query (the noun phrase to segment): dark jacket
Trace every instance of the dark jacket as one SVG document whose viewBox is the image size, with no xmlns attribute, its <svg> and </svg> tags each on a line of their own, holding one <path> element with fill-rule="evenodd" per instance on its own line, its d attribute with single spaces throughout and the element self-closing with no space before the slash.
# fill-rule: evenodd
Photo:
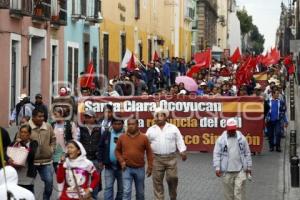
<svg viewBox="0 0 300 200">
<path fill-rule="evenodd" d="M 99 145 L 101 133 L 100 135 L 100 129 L 97 127 L 93 128 L 91 135 L 87 127 L 79 127 L 80 133 L 79 137 L 80 137 L 79 141 L 81 142 L 87 153 L 87 158 L 90 160 L 97 160 L 99 151 Z"/>
<path fill-rule="evenodd" d="M 112 163 L 110 159 L 110 150 L 111 132 L 109 131 L 105 131 L 101 136 L 100 142 L 99 144 L 99 148 L 98 161 L 104 164 L 106 168 L 110 168 L 112 167 Z M 117 164 L 117 168 L 120 169 L 122 169 L 118 161 Z"/>
<path fill-rule="evenodd" d="M 2 140 L 3 144 L 3 148 L 5 153 L 4 156 L 4 160 L 7 161 L 8 159 L 7 154 L 6 156 L 6 151 L 7 147 L 11 144 L 11 140 L 8 133 L 4 128 L 0 127 L 1 131 Z M 2 164 L 0 159 L 0 168 L 2 168 Z M 1 156 L 0 154 L 0 158 L 1 160 Z"/>
<path fill-rule="evenodd" d="M 37 151 L 38 143 L 36 140 L 31 140 L 29 146 L 29 153 L 27 158 L 27 162 L 28 166 L 27 175 L 28 177 L 35 178 L 37 174 L 36 166 L 34 165 L 34 161 L 35 155 Z M 21 143 L 20 144 L 26 148 L 28 147 L 25 144 Z M 16 144 L 18 142 L 14 142 L 10 145 L 12 146 Z"/>
</svg>

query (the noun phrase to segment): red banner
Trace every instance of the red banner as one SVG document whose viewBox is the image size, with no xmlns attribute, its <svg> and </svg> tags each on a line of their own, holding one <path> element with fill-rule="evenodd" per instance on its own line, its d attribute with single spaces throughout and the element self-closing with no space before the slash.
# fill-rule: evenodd
<svg viewBox="0 0 300 200">
<path fill-rule="evenodd" d="M 235 117 L 238 123 L 238 128 L 246 137 L 250 145 L 252 152 L 261 152 L 263 145 L 263 130 L 264 126 L 263 113 L 264 109 L 263 104 L 263 99 L 259 97 L 220 97 L 216 98 L 206 97 L 189 96 L 159 97 L 147 96 L 145 97 L 120 97 L 116 98 L 110 97 L 93 97 L 80 99 L 78 111 L 82 114 L 86 110 L 92 110 L 97 113 L 97 117 L 101 119 L 103 116 L 103 110 L 106 104 L 112 104 L 115 112 L 125 118 L 130 117 L 136 117 L 139 121 L 139 125 L 142 132 L 146 132 L 147 129 L 155 123 L 152 115 L 156 107 L 161 107 L 169 110 L 170 114 L 168 121 L 179 128 L 183 136 L 189 151 L 212 151 L 216 140 L 226 128 L 226 118 Z"/>
</svg>

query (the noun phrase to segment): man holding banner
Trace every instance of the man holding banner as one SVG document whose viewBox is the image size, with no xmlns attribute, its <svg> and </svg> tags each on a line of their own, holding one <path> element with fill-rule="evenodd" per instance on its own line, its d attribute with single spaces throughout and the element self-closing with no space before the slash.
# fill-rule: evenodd
<svg viewBox="0 0 300 200">
<path fill-rule="evenodd" d="M 176 200 L 177 198 L 178 175 L 177 172 L 177 164 L 176 151 L 179 151 L 183 161 L 185 161 L 187 158 L 185 151 L 186 151 L 186 147 L 182 136 L 179 130 L 175 125 L 171 124 L 166 121 L 169 114 L 168 110 L 157 108 L 154 113 L 154 117 L 156 121 L 156 125 L 151 126 L 147 131 L 146 134 L 148 136 L 154 156 L 152 179 L 153 179 L 154 197 L 155 200 L 164 200 L 164 190 L 163 183 L 165 172 L 168 186 L 169 196 L 170 194 L 170 200 Z"/>
</svg>

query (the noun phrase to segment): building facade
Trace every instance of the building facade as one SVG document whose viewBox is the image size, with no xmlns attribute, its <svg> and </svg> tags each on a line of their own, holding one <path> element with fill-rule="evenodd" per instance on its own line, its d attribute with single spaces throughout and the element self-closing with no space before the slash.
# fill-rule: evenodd
<svg viewBox="0 0 300 200">
<path fill-rule="evenodd" d="M 242 49 L 242 42 L 241 33 L 240 22 L 237 16 L 237 5 L 235 0 L 230 0 L 228 12 L 227 27 L 228 31 L 227 40 L 227 48 L 230 49 L 230 55 L 231 53 L 232 55 L 236 48 Z"/>
<path fill-rule="evenodd" d="M 3 48 L 0 51 L 1 56 L 0 63 L 3 72 L 0 75 L 0 83 L 2 87 L 0 91 L 1 98 L 0 105 L 1 109 L 0 124 L 7 127 L 9 120 L 9 116 L 15 105 L 19 102 L 19 98 L 22 93 L 30 95 L 32 101 L 37 93 L 43 94 L 45 104 L 49 104 L 51 100 L 53 82 L 63 80 L 64 64 L 63 60 L 64 56 L 64 37 L 63 26 L 66 25 L 66 1 L 62 0 L 47 0 L 43 1 L 33 0 L 0 0 L 0 16 L 1 20 L 0 27 L 0 44 Z"/>
<path fill-rule="evenodd" d="M 64 30 L 64 53 L 65 51 L 64 61 L 65 71 L 64 76 L 64 80 L 76 94 L 78 79 L 81 72 L 85 72 L 87 66 L 90 61 L 92 61 L 95 68 L 96 73 L 99 74 L 99 48 L 100 44 L 99 39 L 99 24 L 102 20 L 101 11 L 101 0 L 74 0 L 68 1 L 67 18 L 67 25 Z"/>
<path fill-rule="evenodd" d="M 193 4 L 194 0 L 133 0 L 135 1 L 128 0 L 124 1 L 114 0 L 107 1 L 102 1 L 103 15 L 103 22 L 100 27 L 100 51 L 101 73 L 109 77 L 113 77 L 119 75 L 120 71 L 120 64 L 127 49 L 134 53 L 138 59 L 148 63 L 152 60 L 153 55 L 155 51 L 163 58 L 170 57 L 180 57 L 190 59 L 191 55 L 191 43 L 192 38 L 191 31 L 191 23 L 194 15 Z"/>
<path fill-rule="evenodd" d="M 197 25 L 198 23 L 197 30 L 198 30 L 197 35 L 197 42 L 196 49 L 197 51 L 206 49 L 207 48 L 212 48 L 213 46 L 217 46 L 217 29 L 218 13 L 218 9 L 217 0 L 198 0 L 197 3 Z"/>
</svg>

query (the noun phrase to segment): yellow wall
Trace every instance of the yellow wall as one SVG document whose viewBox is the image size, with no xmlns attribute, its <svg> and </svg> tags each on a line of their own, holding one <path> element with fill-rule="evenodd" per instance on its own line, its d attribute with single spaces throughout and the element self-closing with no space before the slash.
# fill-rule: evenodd
<svg viewBox="0 0 300 200">
<path fill-rule="evenodd" d="M 126 33 L 126 46 L 130 51 L 135 52 L 137 57 L 138 49 L 134 48 L 138 40 L 142 40 L 143 52 L 143 60 L 148 64 L 148 37 L 153 39 L 157 36 L 163 38 L 164 42 L 163 46 L 158 45 L 156 50 L 153 44 L 152 47 L 152 56 L 155 49 L 160 55 L 160 50 L 162 49 L 166 57 L 166 50 L 169 49 L 170 57 L 174 56 L 174 37 L 172 37 L 172 29 L 174 29 L 174 5 L 166 4 L 164 0 L 140 0 L 140 19 L 136 20 L 134 18 L 134 11 L 135 7 L 134 0 L 102 0 L 102 11 L 103 21 L 100 27 L 100 43 L 101 53 L 100 57 L 103 58 L 103 33 L 109 33 L 109 61 L 117 63 L 121 62 L 121 47 L 120 36 L 121 32 Z M 180 20 L 179 41 L 179 56 L 186 58 L 189 60 L 191 56 L 191 32 L 189 27 L 184 20 L 184 0 L 178 0 L 178 6 L 180 6 L 180 16 L 175 20 Z M 126 11 L 122 11 L 117 7 L 120 2 L 124 7 L 125 5 Z M 120 13 L 126 18 L 125 22 L 120 21 Z M 135 29 L 137 29 L 138 38 L 134 37 L 135 33 Z M 186 48 L 187 52 L 184 52 Z"/>
</svg>

